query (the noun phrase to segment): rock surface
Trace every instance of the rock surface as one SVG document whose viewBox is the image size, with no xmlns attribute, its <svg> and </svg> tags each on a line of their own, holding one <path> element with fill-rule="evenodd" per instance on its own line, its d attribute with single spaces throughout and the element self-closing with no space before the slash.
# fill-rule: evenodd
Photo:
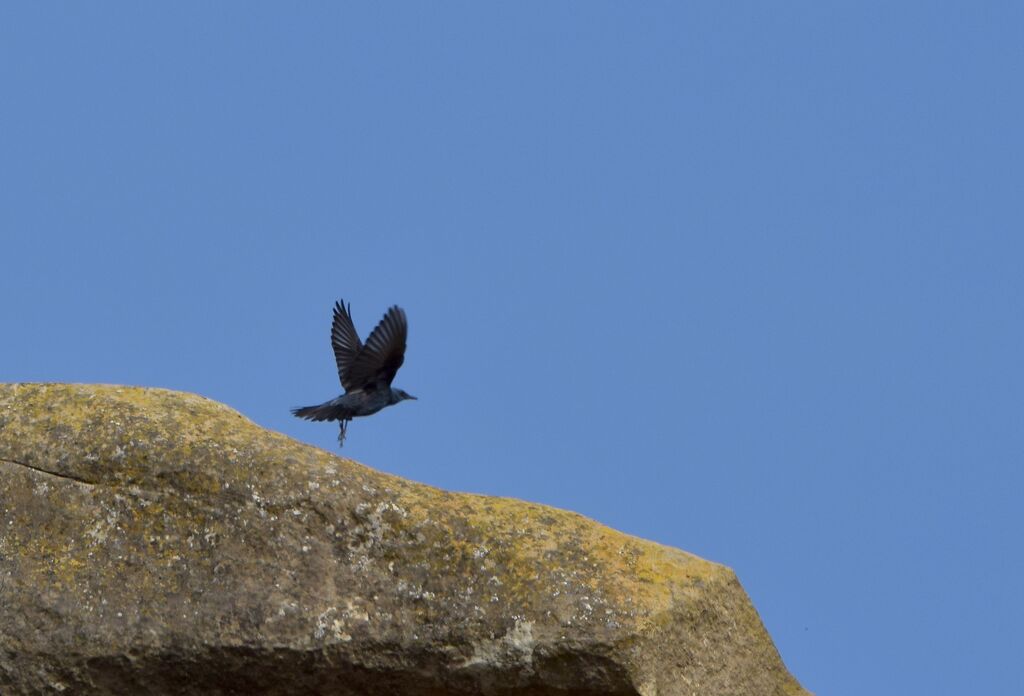
<svg viewBox="0 0 1024 696">
<path fill-rule="evenodd" d="M 718 695 L 807 694 L 789 674 L 732 570 L 680 551 L 618 533 L 573 513 L 514 500 L 450 493 L 393 477 L 261 428 L 225 406 L 197 396 L 155 389 L 85 385 L 0 385 L 0 694 L 562 694 Z"/>
</svg>

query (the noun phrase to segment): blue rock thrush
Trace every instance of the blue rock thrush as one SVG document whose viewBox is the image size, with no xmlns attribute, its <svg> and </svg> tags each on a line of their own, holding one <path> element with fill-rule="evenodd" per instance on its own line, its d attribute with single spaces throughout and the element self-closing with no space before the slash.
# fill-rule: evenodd
<svg viewBox="0 0 1024 696">
<path fill-rule="evenodd" d="M 340 421 L 339 446 L 343 445 L 349 420 L 355 417 L 371 415 L 386 407 L 414 397 L 402 390 L 390 386 L 404 360 L 408 330 L 405 312 L 397 306 L 390 307 L 368 338 L 365 345 L 361 343 L 352 321 L 350 307 L 339 301 L 334 306 L 331 340 L 341 383 L 345 391 L 343 395 L 319 405 L 292 409 L 294 416 L 313 421 Z"/>
</svg>

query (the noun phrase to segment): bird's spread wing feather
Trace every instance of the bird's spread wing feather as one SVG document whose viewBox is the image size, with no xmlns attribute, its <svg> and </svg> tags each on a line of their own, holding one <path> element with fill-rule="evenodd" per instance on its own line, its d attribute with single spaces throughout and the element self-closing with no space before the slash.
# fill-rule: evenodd
<svg viewBox="0 0 1024 696">
<path fill-rule="evenodd" d="M 354 384 L 352 377 L 352 368 L 363 347 L 356 331 L 351 317 L 350 306 L 346 306 L 343 301 L 337 301 L 334 307 L 333 320 L 331 332 L 331 341 L 335 356 L 339 377 L 343 388 L 348 391 L 361 385 Z"/>
<path fill-rule="evenodd" d="M 400 308 L 392 305 L 372 332 L 348 369 L 348 379 L 354 387 L 372 390 L 383 387 L 389 387 L 404 360 L 408 332 L 405 312 Z"/>
</svg>

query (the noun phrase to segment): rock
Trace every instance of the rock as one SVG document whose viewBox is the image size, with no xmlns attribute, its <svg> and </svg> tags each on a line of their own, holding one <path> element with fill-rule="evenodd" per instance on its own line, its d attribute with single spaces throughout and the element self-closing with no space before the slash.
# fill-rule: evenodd
<svg viewBox="0 0 1024 696">
<path fill-rule="evenodd" d="M 83 385 L 0 385 L 0 693 L 7 694 L 560 694 L 709 695 L 806 694 L 786 670 L 750 601 L 729 569 L 683 552 L 625 535 L 569 512 L 514 500 L 450 493 L 390 476 L 261 428 L 224 406 L 197 396 L 156 389 Z"/>
</svg>

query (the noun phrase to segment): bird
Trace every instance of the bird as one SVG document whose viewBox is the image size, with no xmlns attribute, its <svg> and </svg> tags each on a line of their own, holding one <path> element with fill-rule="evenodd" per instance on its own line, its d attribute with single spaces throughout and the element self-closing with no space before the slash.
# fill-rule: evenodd
<svg viewBox="0 0 1024 696">
<path fill-rule="evenodd" d="M 344 391 L 342 395 L 321 404 L 291 409 L 294 416 L 313 421 L 339 421 L 339 447 L 344 445 L 348 423 L 352 418 L 373 415 L 384 408 L 406 400 L 417 398 L 400 389 L 393 388 L 391 384 L 404 361 L 408 331 L 405 311 L 396 305 L 389 308 L 363 344 L 360 340 L 353 323 L 350 306 L 341 299 L 334 304 L 331 340 L 339 376 Z"/>
</svg>

